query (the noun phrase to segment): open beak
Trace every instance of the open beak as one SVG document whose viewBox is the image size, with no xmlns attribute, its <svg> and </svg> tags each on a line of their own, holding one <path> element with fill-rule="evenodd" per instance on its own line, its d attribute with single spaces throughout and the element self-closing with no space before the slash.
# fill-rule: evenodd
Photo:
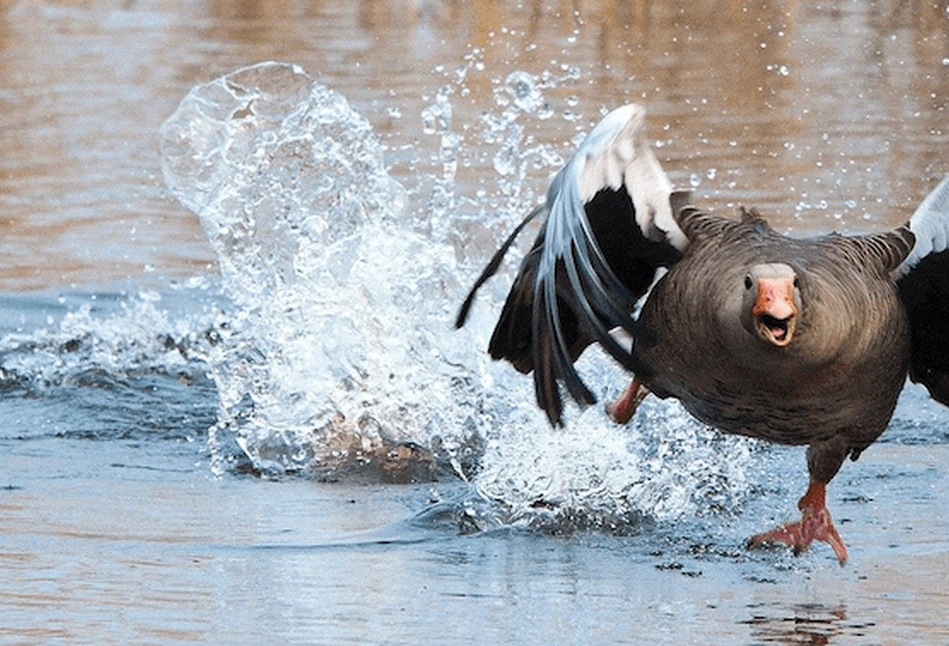
<svg viewBox="0 0 949 646">
<path fill-rule="evenodd" d="M 752 312 L 757 332 L 764 340 L 778 347 L 783 347 L 789 344 L 793 336 L 796 322 L 797 308 L 794 302 L 794 291 L 793 280 L 786 278 L 758 278 L 757 296 Z"/>
</svg>

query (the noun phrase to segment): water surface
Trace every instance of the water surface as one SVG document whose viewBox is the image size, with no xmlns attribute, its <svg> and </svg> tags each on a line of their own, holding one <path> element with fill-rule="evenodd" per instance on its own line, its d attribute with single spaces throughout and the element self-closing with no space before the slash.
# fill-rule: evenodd
<svg viewBox="0 0 949 646">
<path fill-rule="evenodd" d="M 751 9 L 732 4 L 389 2 L 330 3 L 12 2 L 0 4 L 0 259 L 0 632 L 9 643 L 72 642 L 528 643 L 937 643 L 949 637 L 945 609 L 948 412 L 909 386 L 886 435 L 833 481 L 829 503 L 850 549 L 851 563 L 840 569 L 824 545 L 796 558 L 782 550 L 746 553 L 746 536 L 789 518 L 806 481 L 803 452 L 717 436 L 668 403 L 650 402 L 629 428 L 612 427 L 597 409 L 576 415 L 566 431 L 551 431 L 531 406 L 528 381 L 479 357 L 506 284 L 501 277 L 477 304 L 470 331 L 449 332 L 454 307 L 498 241 L 543 194 L 548 177 L 603 111 L 634 100 L 646 104 L 656 153 L 677 186 L 693 186 L 702 204 L 721 210 L 757 204 L 779 229 L 795 232 L 880 230 L 900 223 L 949 169 L 945 108 L 949 91 L 949 16 L 943 3 L 767 3 Z M 197 215 L 177 201 L 161 172 L 160 129 L 192 87 L 266 59 L 288 61 L 345 99 L 357 116 L 340 134 L 372 132 L 362 177 L 402 186 L 333 243 L 278 226 L 260 228 L 262 249 L 234 247 L 228 209 Z M 624 376 L 601 357 L 590 356 L 582 368 L 601 398 L 619 392 Z M 399 452 L 417 448 L 425 458 L 400 486 Z M 289 265 L 307 279 L 287 282 Z"/>
</svg>

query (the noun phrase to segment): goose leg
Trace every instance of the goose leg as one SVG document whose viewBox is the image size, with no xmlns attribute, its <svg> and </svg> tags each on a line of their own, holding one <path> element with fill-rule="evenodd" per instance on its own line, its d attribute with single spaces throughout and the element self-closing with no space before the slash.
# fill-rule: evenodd
<svg viewBox="0 0 949 646">
<path fill-rule="evenodd" d="M 650 392 L 638 379 L 634 377 L 625 392 L 614 402 L 606 406 L 607 412 L 614 421 L 620 424 L 624 424 L 628 423 L 635 413 L 639 405 Z"/>
<path fill-rule="evenodd" d="M 841 565 L 845 563 L 848 557 L 846 546 L 836 529 L 826 506 L 826 484 L 812 478 L 806 494 L 800 499 L 798 506 L 802 513 L 802 521 L 789 523 L 774 530 L 753 536 L 748 543 L 749 548 L 756 548 L 768 543 L 779 542 L 791 546 L 796 554 L 806 550 L 814 540 L 829 543 Z"/>
</svg>

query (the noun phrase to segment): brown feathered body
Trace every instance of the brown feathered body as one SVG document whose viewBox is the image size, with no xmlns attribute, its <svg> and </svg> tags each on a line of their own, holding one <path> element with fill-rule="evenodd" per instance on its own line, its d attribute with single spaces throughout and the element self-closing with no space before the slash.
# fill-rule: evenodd
<svg viewBox="0 0 949 646">
<path fill-rule="evenodd" d="M 874 236 L 853 238 L 834 236 L 798 240 L 776 233 L 761 219 L 746 218 L 741 222 L 688 209 L 680 221 L 691 241 L 688 251 L 653 288 L 640 314 L 640 322 L 658 336 L 653 344 L 639 344 L 638 353 L 652 373 L 642 380 L 654 394 L 675 397 L 697 418 L 724 431 L 786 444 L 811 444 L 812 475 L 829 482 L 847 454 L 855 457 L 886 428 L 905 381 L 910 353 L 909 328 L 891 273 L 913 246 L 912 234 L 905 230 Z M 783 348 L 757 341 L 743 326 L 745 278 L 754 266 L 780 262 L 791 266 L 797 277 L 801 306 L 793 342 Z"/>
</svg>

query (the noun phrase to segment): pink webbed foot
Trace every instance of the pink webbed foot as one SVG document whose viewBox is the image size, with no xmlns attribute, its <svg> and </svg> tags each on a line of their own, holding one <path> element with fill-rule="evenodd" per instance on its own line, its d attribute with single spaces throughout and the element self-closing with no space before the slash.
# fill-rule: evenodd
<svg viewBox="0 0 949 646">
<path fill-rule="evenodd" d="M 825 505 L 825 483 L 812 481 L 808 491 L 798 504 L 802 514 L 802 521 L 789 523 L 781 527 L 752 537 L 748 542 L 749 548 L 756 548 L 769 543 L 782 543 L 792 547 L 796 555 L 805 550 L 815 541 L 825 542 L 829 544 L 841 565 L 845 563 L 848 557 L 847 549 L 831 518 L 830 514 Z"/>
<path fill-rule="evenodd" d="M 650 392 L 645 386 L 641 384 L 637 378 L 633 378 L 629 386 L 620 397 L 614 402 L 606 405 L 606 411 L 614 421 L 620 424 L 624 424 L 628 423 L 635 413 L 639 405 Z"/>
</svg>

